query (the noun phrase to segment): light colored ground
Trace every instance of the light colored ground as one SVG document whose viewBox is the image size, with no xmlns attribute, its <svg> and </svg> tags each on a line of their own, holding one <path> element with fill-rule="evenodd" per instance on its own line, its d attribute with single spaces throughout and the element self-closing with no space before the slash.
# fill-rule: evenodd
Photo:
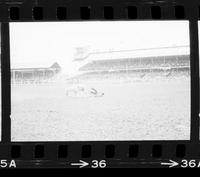
<svg viewBox="0 0 200 177">
<path fill-rule="evenodd" d="M 91 86 L 105 93 L 104 97 L 74 98 L 65 96 L 66 83 L 59 83 L 51 85 L 38 85 L 12 86 L 12 105 L 11 109 L 12 113 L 11 117 L 12 121 L 12 141 L 68 141 L 127 140 L 189 140 L 190 136 L 190 81 L 189 77 L 184 77 L 167 80 L 156 79 L 146 82 L 129 82 L 117 81 L 113 82 L 108 80 L 106 81 L 96 81 L 81 83 L 90 86 Z"/>
</svg>

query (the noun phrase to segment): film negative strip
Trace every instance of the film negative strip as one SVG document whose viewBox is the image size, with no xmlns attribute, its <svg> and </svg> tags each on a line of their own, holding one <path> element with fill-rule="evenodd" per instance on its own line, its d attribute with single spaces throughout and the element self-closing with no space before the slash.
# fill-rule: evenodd
<svg viewBox="0 0 200 177">
<path fill-rule="evenodd" d="M 164 168 L 200 168 L 199 91 L 199 31 L 200 1 L 168 0 L 161 1 L 153 0 L 83 0 L 28 0 L 0 0 L 1 52 L 1 110 L 0 169 L 10 168 L 129 168 L 159 167 Z"/>
</svg>

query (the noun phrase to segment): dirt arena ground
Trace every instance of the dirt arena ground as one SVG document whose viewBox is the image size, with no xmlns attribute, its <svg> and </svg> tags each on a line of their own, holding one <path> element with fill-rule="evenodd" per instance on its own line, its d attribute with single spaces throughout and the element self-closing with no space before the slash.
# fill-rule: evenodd
<svg viewBox="0 0 200 177">
<path fill-rule="evenodd" d="M 103 97 L 70 97 L 65 94 L 66 89 L 69 85 L 63 82 L 52 84 L 30 85 L 32 84 L 22 85 L 18 85 L 12 86 L 12 105 L 11 109 L 12 135 L 12 141 L 69 141 L 126 140 L 190 140 L 190 77 L 179 77 L 170 79 L 152 79 L 140 81 L 116 81 L 108 80 L 84 81 L 82 84 L 93 87 L 105 94 Z"/>
</svg>

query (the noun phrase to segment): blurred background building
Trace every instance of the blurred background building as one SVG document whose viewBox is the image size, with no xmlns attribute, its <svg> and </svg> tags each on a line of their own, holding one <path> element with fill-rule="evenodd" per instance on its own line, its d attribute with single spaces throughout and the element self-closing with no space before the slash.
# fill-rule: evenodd
<svg viewBox="0 0 200 177">
<path fill-rule="evenodd" d="M 28 64 L 22 63 L 15 63 L 15 64 L 11 66 L 11 82 L 12 84 L 17 83 L 38 83 L 51 81 L 52 79 L 56 77 L 56 76 L 61 70 L 61 66 L 56 62 L 49 67 L 50 66 L 48 66 L 36 63 L 34 64 L 26 63 Z"/>
<path fill-rule="evenodd" d="M 151 48 L 146 49 L 126 50 L 111 51 L 93 52 L 88 53 L 85 57 L 79 57 L 74 59 L 75 62 L 80 62 L 85 63 L 78 69 L 81 75 L 89 76 L 93 74 L 102 74 L 100 75 L 107 74 L 105 75 L 112 74 L 132 74 L 132 76 L 136 75 L 141 77 L 149 74 L 150 73 L 162 73 L 166 76 L 178 73 L 182 73 L 189 74 L 190 70 L 190 50 L 189 46 L 172 46 L 174 47 Z"/>
</svg>

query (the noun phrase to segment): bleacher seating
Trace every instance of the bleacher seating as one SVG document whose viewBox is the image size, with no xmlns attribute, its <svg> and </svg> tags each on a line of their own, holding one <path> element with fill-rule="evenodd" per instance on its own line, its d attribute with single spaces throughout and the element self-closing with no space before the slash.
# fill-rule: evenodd
<svg viewBox="0 0 200 177">
<path fill-rule="evenodd" d="M 151 57 L 128 59 L 112 60 L 108 60 L 92 61 L 81 67 L 79 70 L 80 71 L 94 72 L 95 71 L 120 71 L 147 69 L 165 68 L 174 68 L 189 67 L 190 65 L 190 57 L 187 55 L 180 56 L 182 55 L 179 56 Z"/>
</svg>

